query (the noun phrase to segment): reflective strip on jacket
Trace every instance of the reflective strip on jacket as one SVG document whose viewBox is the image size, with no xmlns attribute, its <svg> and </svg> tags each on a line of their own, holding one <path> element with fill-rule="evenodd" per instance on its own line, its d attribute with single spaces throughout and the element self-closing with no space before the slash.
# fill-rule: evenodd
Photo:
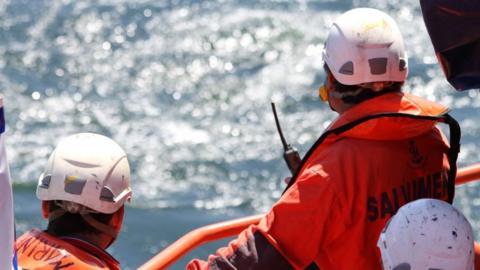
<svg viewBox="0 0 480 270">
<path fill-rule="evenodd" d="M 30 269 L 46 270 L 67 269 L 117 270 L 121 269 L 119 263 L 111 256 L 103 250 L 84 241 L 74 238 L 67 238 L 61 239 L 57 238 L 37 229 L 32 229 L 20 237 L 16 242 L 16 248 L 18 255 L 18 262 L 20 267 L 25 270 Z"/>
<path fill-rule="evenodd" d="M 347 270 L 358 269 L 381 270 L 380 255 L 376 247 L 378 237 L 387 220 L 404 204 L 413 200 L 426 197 L 447 200 L 448 196 L 447 182 L 449 166 L 447 155 L 449 148 L 447 141 L 436 125 L 439 120 L 435 118 L 448 112 L 447 108 L 419 97 L 403 93 L 388 93 L 354 106 L 336 119 L 326 131 L 343 130 L 320 138 L 305 157 L 295 182 L 284 194 L 260 223 L 249 227 L 225 248 L 219 249 L 215 255 L 210 255 L 207 262 L 193 259 L 186 269 L 304 269 L 314 262 L 323 270 Z M 357 125 L 350 125 L 362 119 Z"/>
</svg>

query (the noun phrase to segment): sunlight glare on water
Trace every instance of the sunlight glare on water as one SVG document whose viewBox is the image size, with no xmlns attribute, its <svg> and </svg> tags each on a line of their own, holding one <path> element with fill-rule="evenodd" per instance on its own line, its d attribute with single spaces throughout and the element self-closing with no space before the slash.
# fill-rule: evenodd
<svg viewBox="0 0 480 270">
<path fill-rule="evenodd" d="M 409 57 L 410 74 L 405 90 L 450 106 L 463 128 L 462 150 L 458 164 L 465 166 L 479 161 L 478 146 L 480 97 L 477 92 L 457 93 L 447 84 L 438 65 L 423 22 L 418 1 L 349 0 L 341 1 L 317 0 L 289 1 L 285 0 L 205 1 L 187 0 L 165 1 L 40 1 L 4 1 L 0 3 L 0 87 L 4 96 L 8 129 L 8 151 L 14 183 L 34 187 L 50 153 L 60 137 L 82 131 L 100 132 L 118 141 L 128 153 L 133 173 L 133 215 L 142 211 L 196 208 L 200 211 L 223 211 L 241 208 L 244 214 L 268 210 L 284 188 L 282 179 L 288 175 L 270 107 L 270 100 L 276 101 L 286 137 L 303 155 L 335 116 L 317 97 L 317 90 L 324 78 L 321 55 L 329 25 L 343 12 L 354 7 L 373 7 L 385 10 L 396 19 L 403 34 Z M 457 201 L 477 226 L 480 203 L 472 198 L 478 197 L 478 187 L 474 184 L 466 188 L 459 188 Z M 166 245 L 148 242 L 141 254 L 129 257 L 121 249 L 113 251 L 124 255 L 127 268 L 139 264 L 137 257 L 147 258 Z M 30 227 L 21 222 L 20 228 Z"/>
</svg>

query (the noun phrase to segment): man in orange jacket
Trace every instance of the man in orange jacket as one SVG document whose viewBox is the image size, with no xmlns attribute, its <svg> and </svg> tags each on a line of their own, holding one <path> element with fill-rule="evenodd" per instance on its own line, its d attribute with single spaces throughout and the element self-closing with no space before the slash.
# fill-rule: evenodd
<svg viewBox="0 0 480 270">
<path fill-rule="evenodd" d="M 124 212 L 124 203 L 130 200 L 131 195 L 130 180 L 130 169 L 126 154 L 119 145 L 107 137 L 91 133 L 79 133 L 63 139 L 50 156 L 45 172 L 40 176 L 37 188 L 37 196 L 42 202 L 43 216 L 48 219 L 48 226 L 45 232 L 34 228 L 16 240 L 16 246 L 19 266 L 24 269 L 52 270 L 57 269 L 101 269 L 120 270 L 120 264 L 104 250 L 114 242 L 121 228 Z"/>
<path fill-rule="evenodd" d="M 320 96 L 340 115 L 327 129 L 307 153 L 283 195 L 259 224 L 251 226 L 240 234 L 228 247 L 220 249 L 206 261 L 192 260 L 186 269 L 300 269 L 347 270 L 358 269 L 381 270 L 381 262 L 376 243 L 384 224 L 402 205 L 419 198 L 435 198 L 451 202 L 453 198 L 459 135 L 458 125 L 447 113 L 448 109 L 443 106 L 403 92 L 401 88 L 406 78 L 408 67 L 402 37 L 394 20 L 383 12 L 373 9 L 361 8 L 346 12 L 333 25 L 326 41 L 323 55 L 325 63 L 326 85 L 320 89 Z M 451 148 L 436 125 L 439 121 L 450 124 Z"/>
</svg>

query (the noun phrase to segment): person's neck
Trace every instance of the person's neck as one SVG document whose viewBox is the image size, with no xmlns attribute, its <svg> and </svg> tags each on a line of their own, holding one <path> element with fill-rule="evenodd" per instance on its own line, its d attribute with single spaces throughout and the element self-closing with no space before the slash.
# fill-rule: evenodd
<svg viewBox="0 0 480 270">
<path fill-rule="evenodd" d="M 103 249 L 106 247 L 102 246 L 102 241 L 97 237 L 93 237 L 92 235 L 88 235 L 80 234 L 73 237 L 75 237 L 82 240 L 86 241 L 94 245 Z"/>
<path fill-rule="evenodd" d="M 330 103 L 330 105 L 331 109 L 338 113 L 340 115 L 341 115 L 353 107 L 355 104 L 346 103 L 339 99 L 336 100 Z"/>
<path fill-rule="evenodd" d="M 103 234 L 93 234 L 81 233 L 83 234 L 74 235 L 72 236 L 88 242 L 102 249 L 106 249 L 110 244 L 112 242 L 112 238 L 110 236 Z"/>
<path fill-rule="evenodd" d="M 58 235 L 54 233 L 48 231 L 46 232 L 57 237 L 66 237 L 75 238 L 80 240 L 85 241 L 99 248 L 104 250 L 108 247 L 112 240 L 110 236 L 103 234 L 83 233 L 76 233 L 64 235 Z"/>
</svg>

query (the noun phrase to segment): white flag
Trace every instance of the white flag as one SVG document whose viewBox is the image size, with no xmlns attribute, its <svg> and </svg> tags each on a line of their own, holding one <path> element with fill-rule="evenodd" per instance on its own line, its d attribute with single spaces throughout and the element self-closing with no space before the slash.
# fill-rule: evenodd
<svg viewBox="0 0 480 270">
<path fill-rule="evenodd" d="M 12 189 L 8 164 L 7 162 L 6 153 L 4 142 L 5 120 L 3 106 L 3 100 L 0 96 L 0 269 L 12 269 L 12 263 L 14 247 L 14 229 L 13 206 Z"/>
</svg>

